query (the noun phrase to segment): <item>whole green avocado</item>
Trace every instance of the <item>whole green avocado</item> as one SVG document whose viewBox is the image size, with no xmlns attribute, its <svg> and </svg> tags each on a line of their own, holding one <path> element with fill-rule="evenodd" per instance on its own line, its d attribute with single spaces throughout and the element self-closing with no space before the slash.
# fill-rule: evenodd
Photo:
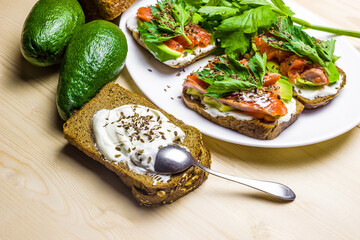
<svg viewBox="0 0 360 240">
<path fill-rule="evenodd" d="M 74 32 L 85 24 L 85 17 L 82 9 L 77 0 L 39 0 L 32 9 L 26 19 L 23 27 L 21 39 L 21 51 L 24 58 L 32 64 L 38 66 L 48 66 L 56 64 L 60 62 L 63 56 L 65 50 Z"/>
<path fill-rule="evenodd" d="M 58 85 L 56 102 L 59 114 L 62 119 L 66 120 L 72 115 L 74 110 L 80 109 L 83 105 L 95 96 L 104 85 L 116 79 L 119 75 L 124 65 L 128 49 L 125 34 L 114 24 L 104 20 L 96 20 L 86 24 L 78 31 L 74 34 L 66 50 L 61 67 Z"/>
</svg>

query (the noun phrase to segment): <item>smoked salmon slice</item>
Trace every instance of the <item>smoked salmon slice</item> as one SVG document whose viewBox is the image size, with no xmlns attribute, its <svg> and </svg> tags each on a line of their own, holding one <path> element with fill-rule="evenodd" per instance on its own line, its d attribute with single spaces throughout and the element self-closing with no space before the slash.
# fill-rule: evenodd
<svg viewBox="0 0 360 240">
<path fill-rule="evenodd" d="M 220 102 L 233 107 L 241 111 L 246 112 L 257 117 L 257 118 L 264 119 L 267 121 L 274 121 L 280 117 L 287 114 L 287 109 L 284 103 L 281 101 L 276 93 L 272 91 L 264 91 L 260 93 L 261 91 L 248 90 L 239 92 L 217 99 Z M 183 85 L 185 87 L 189 87 L 193 88 L 199 92 L 203 94 L 209 93 L 205 90 L 209 87 L 209 84 L 205 82 L 200 79 L 194 74 L 190 74 L 186 79 Z"/>
</svg>

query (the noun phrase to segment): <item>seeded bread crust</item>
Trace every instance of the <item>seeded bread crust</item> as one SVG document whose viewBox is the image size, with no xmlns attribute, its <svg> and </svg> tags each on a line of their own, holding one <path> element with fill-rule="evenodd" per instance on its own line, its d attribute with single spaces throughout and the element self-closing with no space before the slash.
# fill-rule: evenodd
<svg viewBox="0 0 360 240">
<path fill-rule="evenodd" d="M 181 121 L 160 109 L 143 97 L 137 94 L 131 92 L 114 83 L 109 83 L 90 101 L 86 104 L 69 119 L 63 124 L 64 137 L 71 143 L 90 157 L 105 165 L 109 169 L 116 173 L 124 183 L 124 184 L 130 188 L 134 197 L 141 205 L 148 206 L 156 206 L 171 203 L 186 194 L 200 186 L 207 178 L 207 174 L 194 165 L 184 172 L 172 176 L 167 183 L 159 182 L 153 185 L 154 180 L 150 175 L 138 174 L 129 170 L 127 164 L 122 163 L 116 164 L 106 160 L 96 150 L 91 128 L 91 121 L 94 114 L 101 109 L 113 109 L 120 106 L 128 104 L 136 104 L 141 105 L 158 110 L 164 114 L 171 122 L 182 129 L 186 135 L 182 145 L 188 148 L 196 160 L 206 167 L 210 167 L 211 162 L 209 150 L 203 145 L 202 136 L 196 128 L 186 125 Z"/>
<path fill-rule="evenodd" d="M 111 20 L 115 19 L 117 17 L 123 12 L 129 8 L 136 0 L 78 0 L 81 5 L 84 11 L 86 18 L 87 22 L 98 19 Z"/>
<path fill-rule="evenodd" d="M 204 52 L 200 54 L 190 61 L 183 63 L 175 65 L 170 64 L 162 62 L 164 64 L 170 67 L 175 68 L 182 68 L 187 66 L 191 64 L 199 59 L 200 59 L 209 55 L 214 51 L 215 51 L 216 47 L 214 47 L 214 48 L 206 52 Z M 128 28 L 132 33 L 133 37 L 138 43 L 140 45 L 150 52 L 152 54 L 141 39 L 140 36 L 140 34 L 136 32 L 129 28 Z"/>
<path fill-rule="evenodd" d="M 301 96 L 297 94 L 295 90 L 293 92 L 294 97 L 298 100 L 304 105 L 305 109 L 314 109 L 325 105 L 335 98 L 341 90 L 346 84 L 346 75 L 344 71 L 341 68 L 337 67 L 338 71 L 339 71 L 340 75 L 343 79 L 343 80 L 336 94 L 323 97 L 319 97 L 312 100 L 310 100 Z"/>
<path fill-rule="evenodd" d="M 276 138 L 280 133 L 294 122 L 295 122 L 305 107 L 296 99 L 296 113 L 292 115 L 291 119 L 289 121 L 280 123 L 274 123 L 258 120 L 257 119 L 251 120 L 240 120 L 232 116 L 212 116 L 207 112 L 206 112 L 204 107 L 200 100 L 194 99 L 190 95 L 186 93 L 187 89 L 185 86 L 183 89 L 182 98 L 186 105 L 186 106 L 195 111 L 204 117 L 213 122 L 219 125 L 236 131 L 247 136 L 262 140 L 270 140 Z"/>
</svg>

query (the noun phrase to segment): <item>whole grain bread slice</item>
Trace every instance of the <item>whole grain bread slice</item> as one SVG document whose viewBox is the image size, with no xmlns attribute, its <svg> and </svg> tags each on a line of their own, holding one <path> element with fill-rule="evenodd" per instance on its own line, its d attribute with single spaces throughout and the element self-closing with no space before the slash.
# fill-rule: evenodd
<svg viewBox="0 0 360 240">
<path fill-rule="evenodd" d="M 346 84 L 346 75 L 344 71 L 341 68 L 337 67 L 338 70 L 342 79 L 342 80 L 341 84 L 336 94 L 330 95 L 323 97 L 319 97 L 312 100 L 310 100 L 300 95 L 294 90 L 293 93 L 294 97 L 298 100 L 304 105 L 305 109 L 314 109 L 323 106 L 327 104 L 338 95 L 341 90 Z"/>
<path fill-rule="evenodd" d="M 279 135 L 280 133 L 294 122 L 295 122 L 305 107 L 296 99 L 296 113 L 292 114 L 291 119 L 286 122 L 276 123 L 268 122 L 256 119 L 250 120 L 241 120 L 230 115 L 228 116 L 218 116 L 214 117 L 205 110 L 205 106 L 202 104 L 200 99 L 193 98 L 192 96 L 186 93 L 187 89 L 185 86 L 182 93 L 182 98 L 186 105 L 191 109 L 195 111 L 207 119 L 219 125 L 236 131 L 247 136 L 263 140 L 269 140 L 273 139 Z"/>
<path fill-rule="evenodd" d="M 90 101 L 86 104 L 69 119 L 64 123 L 63 127 L 65 139 L 92 158 L 103 164 L 118 175 L 125 185 L 131 188 L 132 193 L 135 198 L 141 205 L 150 206 L 156 206 L 164 204 L 171 203 L 186 194 L 200 186 L 207 178 L 207 174 L 194 165 L 184 172 L 171 176 L 168 182 L 154 182 L 154 177 L 149 175 L 139 174 L 129 170 L 127 164 L 123 163 L 118 164 L 108 161 L 97 151 L 92 134 L 91 123 L 93 115 L 98 111 L 102 109 L 113 109 L 120 106 L 128 104 L 134 104 L 141 105 L 158 110 L 164 114 L 171 122 L 182 129 L 186 135 L 185 139 L 181 144 L 189 149 L 194 158 L 206 167 L 210 167 L 211 162 L 209 150 L 203 144 L 201 133 L 195 128 L 185 124 L 173 116 L 158 108 L 148 100 L 141 96 L 131 92 L 114 83 L 109 83 Z"/>
<path fill-rule="evenodd" d="M 176 64 L 174 64 L 163 62 L 162 63 L 170 67 L 175 68 L 182 68 L 187 66 L 198 60 L 211 54 L 216 48 L 215 44 L 214 47 L 209 49 L 208 51 L 204 51 L 202 52 L 190 61 L 185 62 Z M 137 43 L 143 47 L 147 50 L 152 54 L 151 52 L 146 46 L 142 40 L 139 33 L 128 27 L 128 28 L 132 33 L 133 38 L 137 41 Z"/>
<path fill-rule="evenodd" d="M 115 19 L 117 17 L 123 12 L 129 8 L 136 0 L 78 0 L 81 5 L 84 11 L 86 18 L 87 22 L 98 19 L 111 20 Z"/>
</svg>

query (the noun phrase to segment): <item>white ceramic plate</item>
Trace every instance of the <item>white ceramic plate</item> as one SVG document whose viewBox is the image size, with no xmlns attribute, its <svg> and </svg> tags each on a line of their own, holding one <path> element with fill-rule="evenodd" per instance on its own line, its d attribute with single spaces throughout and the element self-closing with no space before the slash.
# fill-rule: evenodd
<svg viewBox="0 0 360 240">
<path fill-rule="evenodd" d="M 137 44 L 126 27 L 126 22 L 129 17 L 133 17 L 139 7 L 153 4 L 155 0 L 139 0 L 121 16 L 120 27 L 126 36 L 129 48 L 126 63 L 127 68 L 130 74 L 137 85 L 150 100 L 159 107 L 190 125 L 199 129 L 202 133 L 215 138 L 234 143 L 244 145 L 269 148 L 292 147 L 313 144 L 333 138 L 348 131 L 360 123 L 360 108 L 358 105 L 358 98 L 360 86 L 358 71 L 360 59 L 360 55 L 354 47 L 341 37 L 336 37 L 336 49 L 335 54 L 342 57 L 336 64 L 347 73 L 347 83 L 345 87 L 336 98 L 327 105 L 319 109 L 308 111 L 304 111 L 296 122 L 289 127 L 276 138 L 272 140 L 259 140 L 248 137 L 223 127 L 219 126 L 204 118 L 195 112 L 187 108 L 179 97 L 181 94 L 183 81 L 188 74 L 200 66 L 204 66 L 211 57 L 205 58 L 181 70 L 173 69 L 156 60 L 152 55 Z M 297 14 L 297 17 L 305 19 L 314 24 L 322 25 L 326 25 L 326 23 L 313 14 L 292 2 L 286 2 Z M 316 31 L 309 31 L 310 34 L 324 40 L 332 36 Z"/>
</svg>

